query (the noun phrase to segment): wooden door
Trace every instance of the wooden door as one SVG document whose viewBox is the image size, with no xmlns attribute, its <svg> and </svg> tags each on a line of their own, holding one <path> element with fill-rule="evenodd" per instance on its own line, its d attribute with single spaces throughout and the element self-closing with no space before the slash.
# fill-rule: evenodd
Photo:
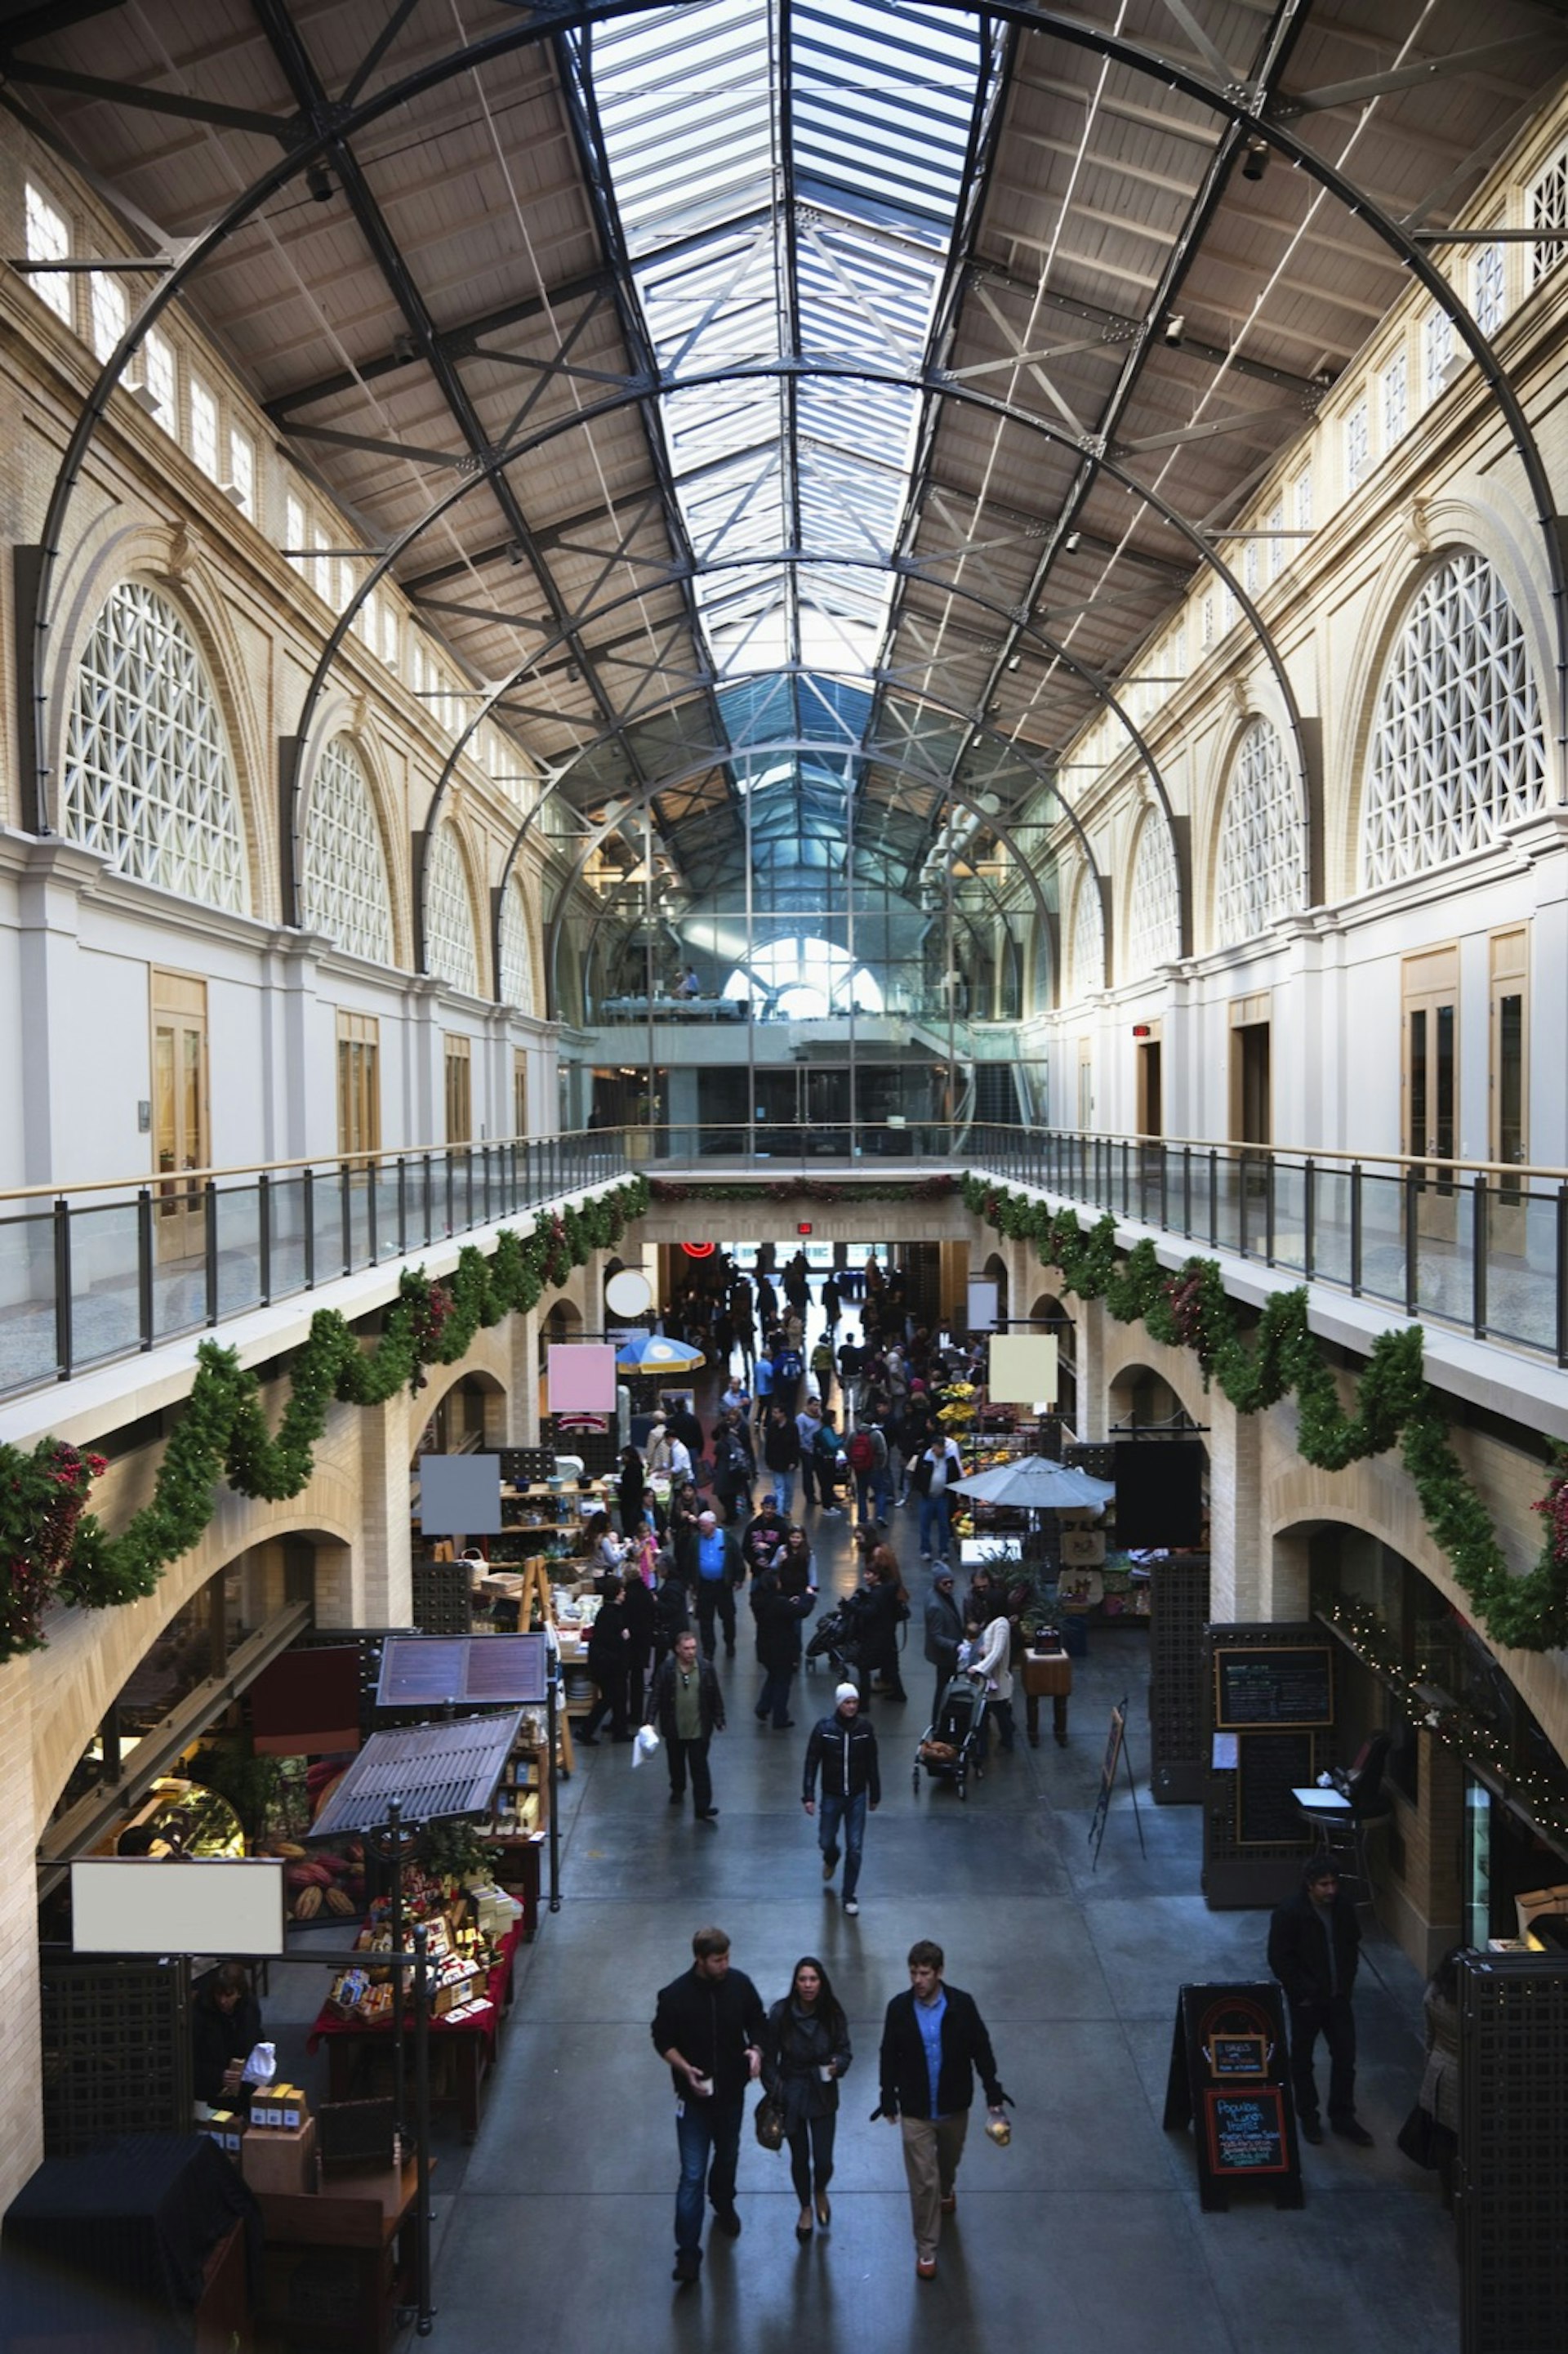
<svg viewBox="0 0 1568 2354">
<path fill-rule="evenodd" d="M 1158 1139 L 1163 1134 L 1161 1044 L 1158 1039 L 1139 1044 L 1138 1050 L 1137 1083 L 1137 1123 L 1139 1135 Z"/>
<path fill-rule="evenodd" d="M 1528 1086 L 1528 931 L 1522 927 L 1490 938 L 1489 994 L 1489 1158 L 1495 1162 L 1520 1165 L 1529 1161 Z M 1523 1189 L 1510 1187 L 1505 1179 L 1492 1178 L 1489 1244 L 1493 1251 L 1517 1255 L 1524 1252 L 1526 1211 Z"/>
<path fill-rule="evenodd" d="M 1272 1136 L 1270 1026 L 1266 1022 L 1240 1024 L 1231 1031 L 1231 1134 L 1233 1142 L 1267 1147 Z"/>
<path fill-rule="evenodd" d="M 208 1058 L 206 982 L 199 978 L 154 969 L 152 975 L 152 1047 L 154 1163 L 160 1181 L 155 1189 L 156 1254 L 161 1262 L 200 1256 L 205 1245 L 202 1185 L 185 1185 L 175 1182 L 175 1173 L 210 1166 Z"/>
<path fill-rule="evenodd" d="M 1436 1240 L 1453 1240 L 1457 1233 L 1457 1193 L 1453 1165 L 1457 1150 L 1458 1076 L 1458 954 L 1453 946 L 1404 960 L 1403 1060 L 1404 1151 L 1418 1165 L 1417 1222 L 1419 1234 Z"/>
</svg>

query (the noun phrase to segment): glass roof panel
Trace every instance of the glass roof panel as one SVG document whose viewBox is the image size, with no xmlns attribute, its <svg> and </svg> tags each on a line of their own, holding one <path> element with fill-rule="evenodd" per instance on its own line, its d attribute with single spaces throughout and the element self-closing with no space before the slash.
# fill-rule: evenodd
<svg viewBox="0 0 1568 2354">
<path fill-rule="evenodd" d="M 669 389 L 658 400 L 673 490 L 698 569 L 693 588 L 737 791 L 756 795 L 760 779 L 747 743 L 823 741 L 859 752 L 885 638 L 922 408 L 915 380 L 922 368 L 970 165 L 971 140 L 1000 54 L 983 20 L 906 0 L 689 0 L 582 30 L 567 45 L 601 139 L 610 193 L 649 342 Z M 849 756 L 818 781 L 810 832 L 845 826 L 860 762 Z M 800 755 L 789 754 L 798 832 L 806 833 Z M 768 766 L 769 801 L 785 780 Z"/>
</svg>

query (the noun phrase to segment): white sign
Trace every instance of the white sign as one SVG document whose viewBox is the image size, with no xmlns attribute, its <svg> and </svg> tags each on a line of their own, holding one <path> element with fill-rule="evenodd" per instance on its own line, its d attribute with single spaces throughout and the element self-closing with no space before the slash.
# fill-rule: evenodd
<svg viewBox="0 0 1568 2354">
<path fill-rule="evenodd" d="M 1047 1408 L 1054 1406 L 1057 1392 L 1057 1341 L 1055 1336 L 1035 1333 L 994 1334 L 990 1343 L 986 1393 L 992 1403 Z"/>
<path fill-rule="evenodd" d="M 998 1282 L 992 1278 L 970 1277 L 968 1282 L 968 1328 L 970 1333 L 990 1332 L 995 1330 L 999 1319 L 1000 1293 Z"/>
<path fill-rule="evenodd" d="M 282 1859 L 193 1859 L 126 1857 L 85 1859 L 71 1862 L 72 1943 L 76 1953 L 156 1956 L 184 1955 L 281 1956 L 285 1949 L 285 1866 Z"/>
</svg>

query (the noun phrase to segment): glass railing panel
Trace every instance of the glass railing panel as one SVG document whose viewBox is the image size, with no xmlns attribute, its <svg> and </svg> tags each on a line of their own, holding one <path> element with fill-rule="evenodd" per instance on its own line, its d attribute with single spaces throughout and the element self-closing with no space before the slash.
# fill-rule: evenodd
<svg viewBox="0 0 1568 2354">
<path fill-rule="evenodd" d="M 354 1167 L 349 1172 L 347 1180 L 348 1198 L 349 1257 L 351 1270 L 363 1269 L 370 1265 L 372 1229 L 370 1209 L 374 1182 L 371 1173 L 365 1167 Z"/>
<path fill-rule="evenodd" d="M 1487 1329 L 1489 1333 L 1555 1353 L 1557 1346 L 1557 1199 L 1555 1192 L 1531 1192 L 1518 1186 L 1490 1193 L 1487 1207 Z"/>
<path fill-rule="evenodd" d="M 199 1328 L 207 1320 L 207 1281 L 203 1193 L 171 1185 L 163 1191 L 155 1187 L 152 1213 L 152 1249 L 153 1339 L 157 1341 Z"/>
<path fill-rule="evenodd" d="M 1364 1294 L 1401 1309 L 1404 1307 L 1406 1282 L 1404 1192 L 1404 1181 L 1398 1174 L 1363 1170 L 1361 1185 L 1361 1288 Z"/>
<path fill-rule="evenodd" d="M 1350 1288 L 1352 1278 L 1351 1227 L 1352 1179 L 1350 1171 L 1320 1167 L 1315 1169 L 1312 1196 L 1313 1220 L 1313 1274 L 1326 1280 Z"/>
<path fill-rule="evenodd" d="M 382 1260 L 400 1255 L 399 1231 L 399 1189 L 397 1163 L 383 1163 L 376 1166 L 370 1180 L 375 1193 L 376 1257 Z"/>
<path fill-rule="evenodd" d="M 219 1190 L 216 1194 L 217 1301 L 219 1318 L 243 1313 L 260 1304 L 261 1296 L 259 1243 L 259 1190 L 254 1184 Z"/>
<path fill-rule="evenodd" d="M 311 1216 L 313 1232 L 313 1283 L 318 1287 L 340 1278 L 344 1271 L 342 1204 L 339 1172 L 331 1166 L 314 1171 L 311 1192 Z"/>
<path fill-rule="evenodd" d="M 1473 1196 L 1467 1185 L 1449 1182 L 1426 1182 L 1412 1189 L 1415 1232 L 1415 1312 L 1462 1324 L 1472 1324 L 1475 1300 L 1475 1234 Z M 1412 1200 L 1406 1199 L 1406 1218 L 1412 1214 Z"/>
<path fill-rule="evenodd" d="M 49 1381 L 58 1372 L 53 1218 L 47 1210 L 0 1219 L 0 1391 L 21 1389 Z"/>
<path fill-rule="evenodd" d="M 306 1214 L 304 1181 L 302 1175 L 273 1179 L 269 1185 L 268 1211 L 270 1233 L 270 1291 L 272 1298 L 282 1299 L 303 1289 L 306 1282 L 305 1239 Z"/>
<path fill-rule="evenodd" d="M 1277 1161 L 1272 1164 L 1274 1263 L 1283 1269 L 1306 1272 L 1307 1212 L 1307 1172 L 1303 1163 Z"/>
<path fill-rule="evenodd" d="M 135 1202 L 90 1204 L 72 1212 L 70 1221 L 71 1360 L 74 1370 L 137 1350 L 141 1338 L 141 1313 L 138 1278 L 138 1215 Z"/>
</svg>

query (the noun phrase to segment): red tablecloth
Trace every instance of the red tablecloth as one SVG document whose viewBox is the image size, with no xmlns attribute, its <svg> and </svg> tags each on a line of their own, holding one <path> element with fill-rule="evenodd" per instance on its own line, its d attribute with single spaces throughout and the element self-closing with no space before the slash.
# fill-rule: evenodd
<svg viewBox="0 0 1568 2354">
<path fill-rule="evenodd" d="M 463 2018 L 432 2018 L 429 2023 L 431 2035 L 479 2034 L 493 2048 L 501 2019 L 509 2001 L 515 1950 L 524 1941 L 521 1924 L 503 1939 L 486 1983 L 483 2010 L 470 2009 Z M 344 2019 L 324 2006 L 314 2022 L 307 2041 L 307 2052 L 313 2054 L 326 2038 L 392 2032 L 392 2019 L 388 2013 L 373 2021 L 355 2017 Z M 414 2023 L 411 2011 L 405 2010 L 405 2031 L 411 2034 Z M 366 1955 L 366 1966 L 374 1965 L 375 1956 Z"/>
</svg>

